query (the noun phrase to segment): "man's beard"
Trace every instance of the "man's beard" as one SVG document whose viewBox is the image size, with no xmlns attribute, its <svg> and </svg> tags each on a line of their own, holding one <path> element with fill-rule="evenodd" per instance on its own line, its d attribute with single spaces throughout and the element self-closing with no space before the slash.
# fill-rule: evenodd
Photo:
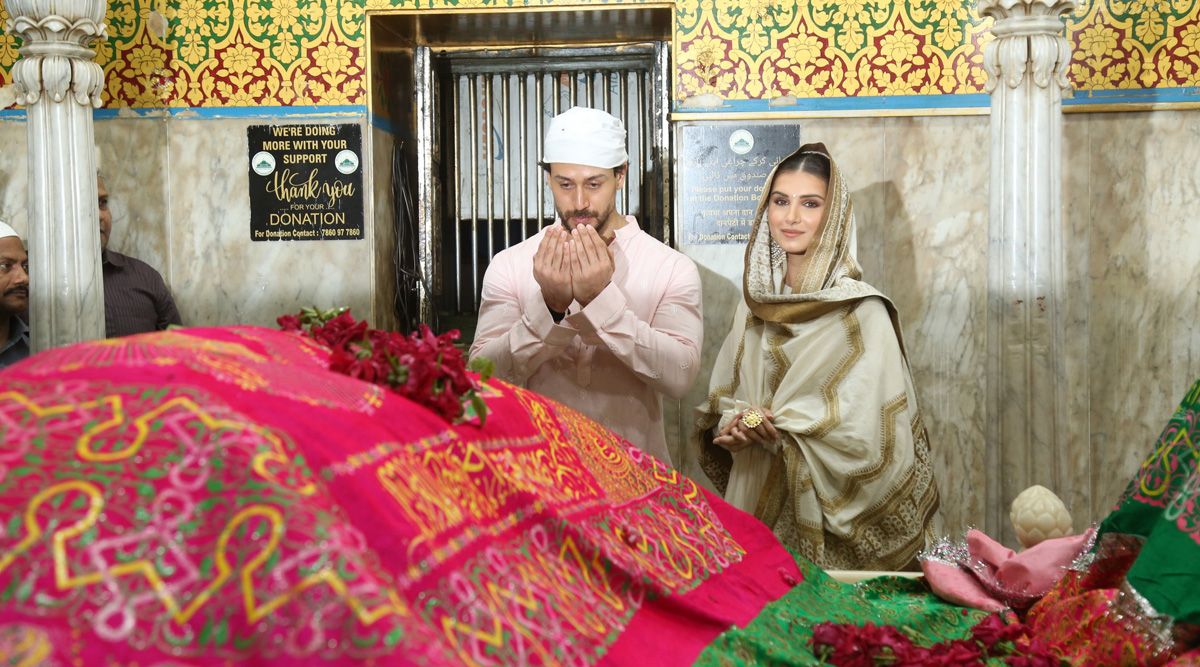
<svg viewBox="0 0 1200 667">
<path fill-rule="evenodd" d="M 591 219 L 584 224 L 590 224 L 603 238 L 604 232 L 607 228 L 608 219 L 611 215 L 611 209 L 607 215 L 602 216 L 597 213 L 587 209 L 582 210 L 575 210 L 565 213 L 561 210 L 557 211 L 563 228 L 569 231 L 572 229 L 568 221 L 578 217 L 585 216 Z"/>
</svg>

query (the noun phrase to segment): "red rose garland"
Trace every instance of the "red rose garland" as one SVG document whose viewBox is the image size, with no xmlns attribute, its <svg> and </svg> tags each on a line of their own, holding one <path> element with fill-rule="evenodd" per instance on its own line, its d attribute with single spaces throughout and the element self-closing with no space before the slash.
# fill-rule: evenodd
<svg viewBox="0 0 1200 667">
<path fill-rule="evenodd" d="M 356 321 L 345 308 L 319 312 L 316 308 L 305 308 L 296 314 L 280 316 L 277 321 L 282 330 L 304 334 L 331 349 L 329 369 L 370 383 L 389 387 L 392 391 L 432 409 L 449 421 L 479 418 L 481 423 L 486 419 L 487 406 L 478 393 L 481 381 L 486 381 L 491 373 L 490 364 L 483 360 L 475 360 L 469 366 L 454 342 L 460 337 L 457 329 L 437 336 L 424 324 L 409 335 L 368 328 L 366 321 Z M 479 373 L 477 381 L 468 370 Z"/>
<path fill-rule="evenodd" d="M 823 663 L 843 667 L 873 667 L 879 665 L 930 665 L 953 666 L 983 665 L 987 659 L 1002 659 L 1006 665 L 1014 667 L 1055 667 L 1062 662 L 1044 643 L 1028 637 L 1029 628 L 1021 623 L 1006 623 L 999 615 L 991 614 L 975 626 L 970 639 L 946 641 L 927 648 L 917 646 L 896 627 L 867 623 L 861 626 L 851 624 L 823 623 L 814 626 L 811 641 L 814 652 Z"/>
</svg>

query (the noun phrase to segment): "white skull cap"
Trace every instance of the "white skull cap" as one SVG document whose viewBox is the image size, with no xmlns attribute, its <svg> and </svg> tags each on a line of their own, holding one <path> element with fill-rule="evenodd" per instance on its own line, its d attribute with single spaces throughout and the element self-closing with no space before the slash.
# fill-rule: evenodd
<svg viewBox="0 0 1200 667">
<path fill-rule="evenodd" d="M 578 164 L 602 168 L 614 168 L 629 162 L 626 147 L 626 130 L 621 120 L 610 114 L 601 110 L 583 107 L 573 107 L 551 119 L 545 138 L 543 154 L 541 162 L 546 165 L 557 163 Z"/>
<path fill-rule="evenodd" d="M 10 226 L 2 221 L 0 221 L 0 239 L 12 237 L 16 237 L 19 238 L 19 236 L 15 230 Z"/>
</svg>

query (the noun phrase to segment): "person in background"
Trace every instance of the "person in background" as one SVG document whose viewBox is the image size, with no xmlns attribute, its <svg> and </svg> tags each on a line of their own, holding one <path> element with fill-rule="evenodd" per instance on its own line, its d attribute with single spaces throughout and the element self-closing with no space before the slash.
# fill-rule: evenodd
<svg viewBox="0 0 1200 667">
<path fill-rule="evenodd" d="M 0 369 L 29 356 L 30 352 L 29 330 L 22 317 L 28 308 L 29 292 L 28 258 L 23 242 L 12 227 L 0 220 Z"/>
<path fill-rule="evenodd" d="M 181 325 L 181 319 L 171 294 L 159 272 L 141 260 L 117 252 L 108 248 L 112 225 L 112 214 L 109 208 L 109 195 L 102 177 L 97 175 L 97 186 L 104 294 L 106 336 L 113 337 L 164 330 L 170 325 Z"/>
</svg>

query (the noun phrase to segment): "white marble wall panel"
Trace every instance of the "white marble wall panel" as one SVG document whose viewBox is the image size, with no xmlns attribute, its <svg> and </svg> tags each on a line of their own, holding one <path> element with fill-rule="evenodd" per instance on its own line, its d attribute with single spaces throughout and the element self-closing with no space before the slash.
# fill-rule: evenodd
<svg viewBox="0 0 1200 667">
<path fill-rule="evenodd" d="M 168 208 L 169 158 L 167 147 L 173 121 L 167 118 L 117 119 L 95 121 L 95 140 L 99 152 L 98 167 L 110 196 L 109 205 L 113 219 L 109 248 L 145 261 L 161 273 L 169 286 L 173 288 L 172 273 L 171 212 Z"/>
<path fill-rule="evenodd" d="M 184 322 L 193 325 L 255 324 L 273 326 L 277 316 L 311 304 L 322 308 L 347 305 L 358 318 L 373 317 L 375 284 L 372 224 L 367 223 L 364 240 L 274 241 L 253 242 L 250 238 L 250 207 L 247 162 L 247 128 L 267 121 L 232 119 L 208 120 L 176 120 L 170 124 L 168 190 L 171 232 L 170 280 Z M 349 122 L 345 119 L 305 118 L 304 122 Z M 366 175 L 363 187 L 370 187 L 371 175 Z"/>
<path fill-rule="evenodd" d="M 27 124 L 22 120 L 0 120 L 0 144 L 3 148 L 0 163 L 0 219 L 13 226 L 16 231 L 24 237 L 28 232 L 27 192 L 28 176 L 27 143 Z"/>
<path fill-rule="evenodd" d="M 1151 448 L 1152 444 L 1188 387 L 1200 374 L 1200 234 L 1196 231 L 1200 184 L 1195 165 L 1200 164 L 1200 111 L 1161 111 L 1138 113 L 1098 114 L 1068 118 L 1072 134 L 1087 142 L 1086 159 L 1065 162 L 1071 168 L 1087 171 L 1087 197 L 1072 196 L 1073 207 L 1067 214 L 1073 230 L 1088 232 L 1088 345 L 1092 518 L 1102 517 Z"/>
<path fill-rule="evenodd" d="M 876 285 L 893 299 L 900 313 L 914 379 L 930 439 L 946 528 L 955 532 L 983 522 L 986 448 L 984 436 L 985 396 L 988 188 L 989 159 L 985 151 L 963 150 L 966 146 L 986 146 L 989 134 L 986 116 L 898 118 L 887 123 L 887 197 L 883 227 L 874 234 L 885 239 Z"/>
<path fill-rule="evenodd" d="M 1069 487 L 1054 489 L 1072 513 L 1074 527 L 1081 530 L 1097 517 L 1093 503 L 1092 484 L 1096 463 L 1092 457 L 1089 380 L 1089 324 L 1091 284 L 1088 270 L 1092 221 L 1090 174 L 1091 155 L 1088 116 L 1065 115 L 1063 129 L 1064 171 L 1062 185 L 1064 211 L 1062 219 L 1064 242 L 1066 295 L 1061 314 L 1064 319 L 1064 335 L 1067 342 L 1065 366 L 1068 380 L 1067 403 L 1067 460 L 1076 462 L 1068 476 Z M 1098 503 L 1112 502 L 1097 498 Z"/>
</svg>

